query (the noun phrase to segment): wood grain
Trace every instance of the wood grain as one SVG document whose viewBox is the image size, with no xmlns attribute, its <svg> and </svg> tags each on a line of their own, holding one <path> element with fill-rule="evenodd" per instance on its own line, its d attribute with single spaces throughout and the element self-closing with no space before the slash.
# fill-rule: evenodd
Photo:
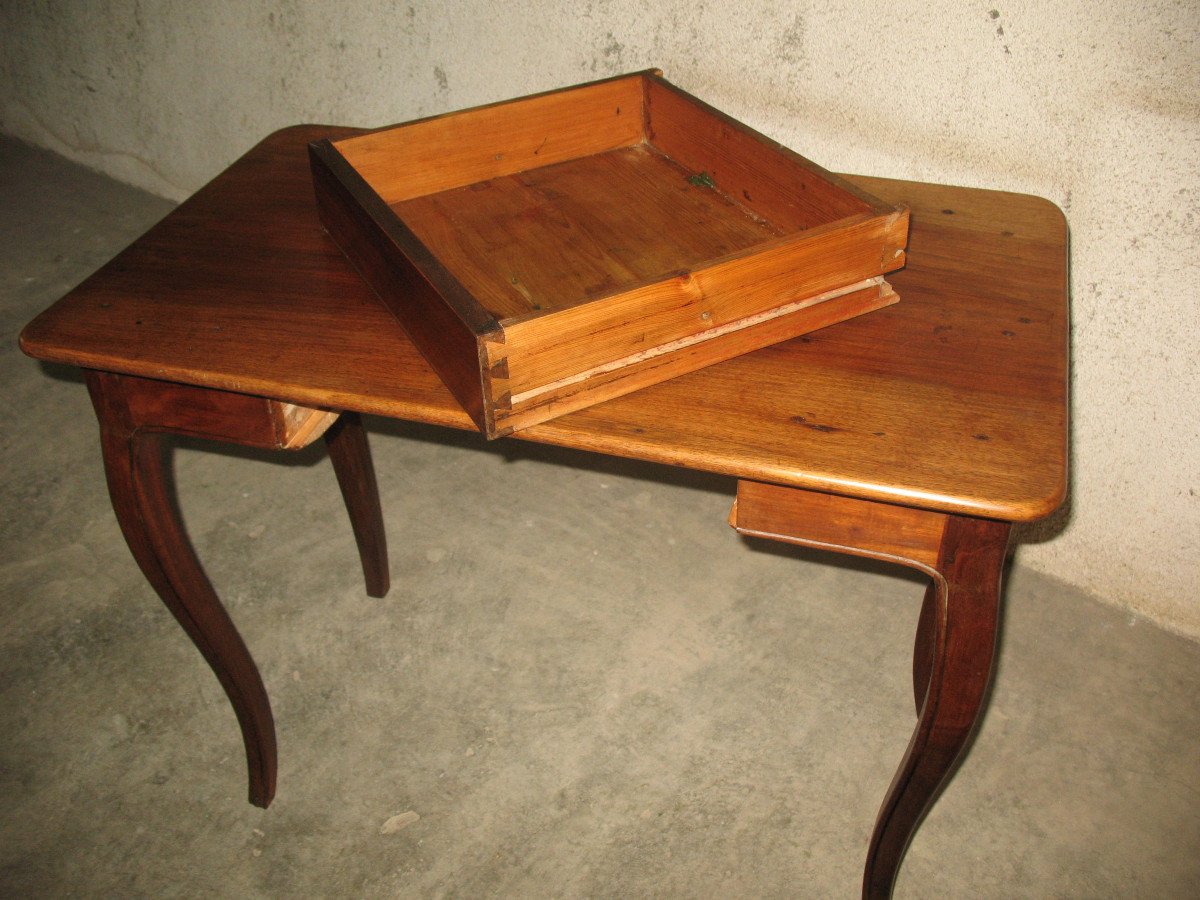
<svg viewBox="0 0 1200 900">
<path fill-rule="evenodd" d="M 688 183 L 689 172 L 646 145 L 638 145 L 481 182 L 463 188 L 392 204 L 392 209 L 490 313 L 502 320 L 573 306 L 693 265 L 696 260 L 716 259 L 781 235 L 780 228 L 751 216 L 720 193 Z"/>
<path fill-rule="evenodd" d="M 948 517 L 943 513 L 740 480 L 729 522 L 739 533 L 899 563 L 935 576 L 941 539 Z"/>
<path fill-rule="evenodd" d="M 338 417 L 338 413 L 244 394 L 204 391 L 182 384 L 130 378 L 120 382 L 120 396 L 131 417 L 140 424 L 151 423 L 159 430 L 265 449 L 301 449 L 321 436 Z"/>
<path fill-rule="evenodd" d="M 863 179 L 872 192 L 914 211 L 909 268 L 894 276 L 906 303 L 538 425 L 522 435 L 532 439 L 726 473 L 742 479 L 732 521 L 746 533 L 902 561 L 934 576 L 920 616 L 913 667 L 918 724 L 877 820 L 864 874 L 864 897 L 888 897 L 910 837 L 972 738 L 990 679 L 1009 521 L 1035 518 L 1054 509 L 1066 489 L 1066 233 L 1061 214 L 1043 200 L 1000 193 Z M 275 788 L 274 730 L 265 692 L 252 660 L 191 551 L 166 488 L 160 441 L 163 429 L 267 446 L 293 446 L 315 437 L 333 409 L 362 410 L 470 429 L 473 422 L 317 225 L 303 146 L 321 133 L 344 137 L 351 132 L 302 126 L 274 134 L 24 330 L 21 348 L 39 358 L 104 370 L 89 373 L 114 508 L 138 564 L 218 675 L 238 714 L 246 746 L 252 801 L 266 806 Z M 327 431 L 339 477 L 360 488 L 369 480 L 353 429 Z M 387 571 L 380 520 L 377 541 L 359 540 L 368 580 Z M 370 530 L 379 508 L 349 491 L 346 505 Z M 506 377 L 488 365 L 484 377 Z"/>
<path fill-rule="evenodd" d="M 479 336 L 500 329 L 494 318 L 390 211 L 326 141 L 310 145 L 310 162 L 319 218 L 353 266 L 416 343 L 428 363 L 474 423 L 485 433 L 495 429 L 481 370 Z"/>
<path fill-rule="evenodd" d="M 396 203 L 413 197 L 452 189 L 472 183 L 641 142 L 643 137 L 642 77 L 640 73 L 442 115 L 337 141 L 336 147 L 387 203 Z"/>
<path fill-rule="evenodd" d="M 928 680 L 914 733 L 878 814 L 865 865 L 862 895 L 869 900 L 886 900 L 890 897 L 903 857 L 920 822 L 954 772 L 957 762 L 971 742 L 980 719 L 993 670 L 1001 602 L 1001 581 L 1010 529 L 1009 523 L 949 516 L 941 539 L 928 637 Z"/>
<path fill-rule="evenodd" d="M 888 561 L 914 568 L 932 577 L 919 617 L 913 664 L 918 723 L 877 817 L 864 872 L 862 895 L 870 900 L 888 899 L 907 848 L 924 815 L 952 775 L 957 760 L 970 743 L 981 713 L 991 673 L 999 622 L 1001 578 L 1011 526 L 1006 522 L 982 520 L 740 480 L 730 523 L 743 534 Z"/>
<path fill-rule="evenodd" d="M 99 423 L 105 470 L 111 501 L 124 537 L 143 574 L 208 663 L 229 698 L 241 728 L 248 767 L 250 803 L 267 808 L 275 793 L 277 766 L 275 729 L 270 704 L 259 671 L 230 617 L 214 591 L 189 542 L 173 498 L 164 456 L 165 425 L 155 415 L 169 405 L 170 398 L 180 399 L 183 392 L 206 393 L 186 386 L 156 402 L 151 400 L 161 385 L 101 372 L 89 372 L 88 385 Z M 233 407 L 221 413 L 222 398 L 233 396 L 214 393 L 190 421 L 187 405 L 171 413 L 187 434 L 202 434 L 209 423 L 217 423 L 222 440 L 232 440 L 239 435 L 228 427 L 241 417 L 249 426 L 239 443 L 259 445 L 261 419 L 246 409 L 238 398 Z"/>
<path fill-rule="evenodd" d="M 653 73 L 641 73 L 407 124 L 362 136 L 313 144 L 311 158 L 321 221 L 489 439 L 565 412 L 648 382 L 665 367 L 642 367 L 637 378 L 608 380 L 594 392 L 586 377 L 651 350 L 736 321 L 751 329 L 758 314 L 901 268 L 908 231 L 908 211 L 872 198 L 674 87 Z M 570 380 L 570 404 L 543 402 L 506 417 L 514 398 L 548 391 Z M 674 370 L 686 359 L 701 367 L 708 357 L 695 353 L 677 357 Z M 653 145 L 660 134 L 669 157 Z M 716 167 L 729 184 L 715 185 Z M 459 324 L 476 335 L 473 347 Z M 798 326 L 782 338 L 811 330 Z M 441 297 L 452 313 L 435 308 Z"/>
<path fill-rule="evenodd" d="M 598 301 L 503 325 L 503 342 L 486 349 L 491 362 L 507 359 L 512 393 L 527 391 L 604 363 L 825 292 L 863 281 L 895 267 L 889 258 L 887 269 L 880 264 L 890 231 L 889 221 L 875 216 L 835 230 L 784 237 L 745 252 L 627 290 Z"/>
<path fill-rule="evenodd" d="M 636 358 L 625 359 L 604 369 L 597 369 L 576 380 L 568 379 L 524 394 L 510 395 L 508 408 L 496 407 L 495 420 L 498 429 L 522 429 L 572 411 L 584 408 L 704 367 L 810 331 L 826 327 L 895 303 L 899 299 L 884 280 L 876 279 L 877 283 L 865 288 L 811 298 L 783 307 L 782 314 L 755 323 L 755 327 L 741 328 L 710 336 L 704 333 L 690 336 L 688 340 L 658 346 Z M 495 384 L 498 389 L 507 388 L 509 382 L 497 380 Z"/>
<path fill-rule="evenodd" d="M 758 215 L 789 232 L 800 231 L 856 215 L 894 212 L 829 172 L 660 78 L 648 75 L 645 79 L 647 140 L 672 159 L 692 171 L 709 173 L 717 188 Z"/>
<path fill-rule="evenodd" d="M 913 210 L 907 267 L 888 277 L 904 302 L 854 320 L 676 378 L 520 432 L 523 438 L 885 502 L 1016 521 L 1040 518 L 1058 506 L 1067 488 L 1067 232 L 1061 212 L 1039 197 L 866 178 L 856 179 L 872 193 Z M 396 322 L 320 228 L 306 156 L 309 141 L 354 133 L 327 126 L 301 126 L 273 134 L 25 329 L 20 344 L 29 355 L 58 362 L 267 396 L 318 408 L 347 409 L 473 430 L 475 425 Z"/>
<path fill-rule="evenodd" d="M 102 453 L 112 505 L 129 548 L 148 581 L 208 663 L 229 698 L 241 728 L 248 769 L 250 802 L 266 808 L 272 801 L 276 787 L 277 755 L 273 716 L 262 678 L 245 644 L 195 556 L 174 500 L 165 444 L 173 434 L 275 450 L 296 449 L 324 434 L 357 542 L 368 594 L 382 598 L 389 588 L 387 550 L 378 492 L 366 437 L 357 414 L 349 413 L 339 421 L 335 412 L 300 407 L 266 398 L 91 370 L 85 375 L 100 427 Z"/>
<path fill-rule="evenodd" d="M 385 529 L 376 478 L 365 432 L 359 414 L 347 413 L 325 434 L 325 440 L 347 511 L 358 549 L 368 595 L 377 598 L 385 597 L 390 587 L 390 576 Z"/>
</svg>

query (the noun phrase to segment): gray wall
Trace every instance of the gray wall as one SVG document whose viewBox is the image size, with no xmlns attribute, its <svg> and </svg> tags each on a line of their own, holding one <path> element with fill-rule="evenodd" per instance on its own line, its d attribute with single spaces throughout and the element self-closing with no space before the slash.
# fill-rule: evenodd
<svg viewBox="0 0 1200 900">
<path fill-rule="evenodd" d="M 462 0 L 458 2 L 127 2 L 4 3 L 0 10 L 0 129 L 168 197 L 183 198 L 270 130 L 301 121 L 379 125 L 655 65 L 670 79 L 831 169 L 1039 193 L 1062 206 L 1071 224 L 1074 333 L 1074 482 L 1069 509 L 1032 534 L 1019 559 L 1192 636 L 1200 637 L 1200 451 L 1194 333 L 1200 157 L 1200 69 L 1195 2 L 920 3 L 657 0 L 569 3 Z"/>
</svg>

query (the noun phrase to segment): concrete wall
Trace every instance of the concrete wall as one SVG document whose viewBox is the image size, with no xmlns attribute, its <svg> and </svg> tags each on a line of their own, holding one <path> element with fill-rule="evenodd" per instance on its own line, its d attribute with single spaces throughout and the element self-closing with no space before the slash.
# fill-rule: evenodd
<svg viewBox="0 0 1200 900">
<path fill-rule="evenodd" d="M 1200 637 L 1200 432 L 1194 308 L 1200 256 L 1200 69 L 1195 2 L 924 2 L 797 2 L 674 0 L 555 3 L 548 0 L 324 3 L 205 0 L 187 3 L 97 1 L 0 5 L 0 129 L 168 197 L 183 198 L 270 130 L 301 121 L 379 125 L 650 66 L 662 67 L 670 79 L 832 169 L 1033 192 L 1059 203 L 1071 221 L 1074 319 L 1074 482 L 1069 508 L 1028 537 L 1019 559 L 1193 637 Z"/>
</svg>

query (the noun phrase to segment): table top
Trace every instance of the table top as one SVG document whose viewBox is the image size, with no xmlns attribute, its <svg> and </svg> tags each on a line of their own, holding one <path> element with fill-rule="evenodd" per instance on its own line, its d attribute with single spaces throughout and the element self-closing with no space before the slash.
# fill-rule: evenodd
<svg viewBox="0 0 1200 900">
<path fill-rule="evenodd" d="M 888 278 L 902 299 L 894 306 L 592 407 L 518 433 L 521 438 L 880 501 L 1013 521 L 1037 520 L 1057 507 L 1066 490 L 1068 393 L 1067 229 L 1062 214 L 1050 202 L 1031 196 L 854 176 L 852 180 L 883 200 L 907 204 L 912 212 L 908 265 Z M 364 412 L 470 430 L 475 428 L 393 319 L 321 229 L 316 216 L 307 158 L 309 140 L 355 134 L 353 129 L 307 125 L 284 129 L 268 137 L 72 292 L 31 322 L 20 337 L 24 352 L 47 361 L 261 395 L 306 405 Z"/>
</svg>

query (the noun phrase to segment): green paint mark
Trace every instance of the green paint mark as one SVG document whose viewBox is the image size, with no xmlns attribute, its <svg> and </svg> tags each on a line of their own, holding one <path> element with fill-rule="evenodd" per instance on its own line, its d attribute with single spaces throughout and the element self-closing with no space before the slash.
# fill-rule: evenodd
<svg viewBox="0 0 1200 900">
<path fill-rule="evenodd" d="M 715 189 L 716 185 L 713 179 L 705 170 L 699 173 L 688 177 L 687 181 L 691 184 L 698 187 L 706 187 L 711 189 Z"/>
</svg>

